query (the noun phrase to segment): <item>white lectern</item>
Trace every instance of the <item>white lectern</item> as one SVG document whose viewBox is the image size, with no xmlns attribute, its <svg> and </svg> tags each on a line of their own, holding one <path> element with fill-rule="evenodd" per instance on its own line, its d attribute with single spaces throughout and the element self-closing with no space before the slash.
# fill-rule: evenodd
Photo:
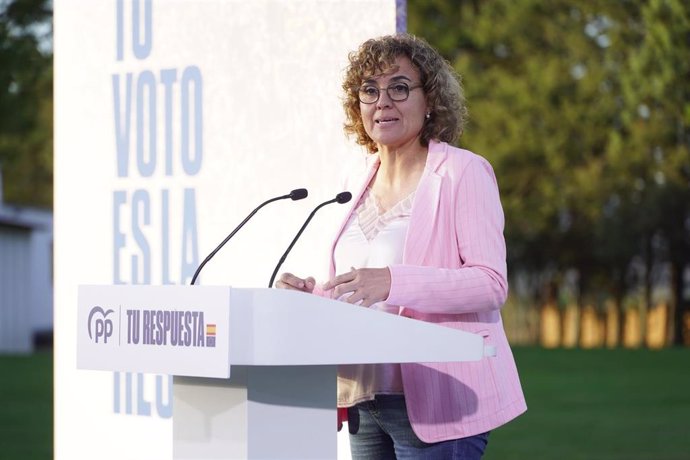
<svg viewBox="0 0 690 460">
<path fill-rule="evenodd" d="M 225 287 L 179 286 L 80 286 L 79 291 L 77 368 L 169 374 L 174 375 L 173 454 L 175 459 L 335 459 L 337 454 L 336 421 L 336 369 L 338 364 L 466 361 L 481 359 L 485 355 L 481 336 L 294 291 L 270 289 L 233 289 Z"/>
</svg>

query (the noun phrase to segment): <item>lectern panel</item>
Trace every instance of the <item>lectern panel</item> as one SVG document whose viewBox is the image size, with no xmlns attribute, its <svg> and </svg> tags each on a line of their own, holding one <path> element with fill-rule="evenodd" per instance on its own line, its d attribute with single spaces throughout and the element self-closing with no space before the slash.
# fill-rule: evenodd
<svg viewBox="0 0 690 460">
<path fill-rule="evenodd" d="M 77 367 L 83 369 L 110 370 L 208 377 L 229 378 L 230 367 L 229 360 L 230 289 L 226 287 L 148 286 L 80 286 L 79 291 L 77 337 L 78 342 Z"/>
</svg>

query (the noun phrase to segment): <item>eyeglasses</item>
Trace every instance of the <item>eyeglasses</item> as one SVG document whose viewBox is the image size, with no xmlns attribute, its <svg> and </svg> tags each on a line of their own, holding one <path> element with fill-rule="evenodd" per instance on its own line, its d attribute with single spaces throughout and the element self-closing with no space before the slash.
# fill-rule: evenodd
<svg viewBox="0 0 690 460">
<path fill-rule="evenodd" d="M 385 88 L 379 88 L 375 85 L 369 84 L 362 85 L 358 90 L 358 95 L 359 101 L 365 104 L 372 104 L 378 101 L 382 90 L 385 90 L 389 98 L 394 101 L 399 102 L 407 100 L 411 90 L 424 86 L 420 84 L 410 86 L 406 83 L 402 82 L 397 82 Z"/>
</svg>

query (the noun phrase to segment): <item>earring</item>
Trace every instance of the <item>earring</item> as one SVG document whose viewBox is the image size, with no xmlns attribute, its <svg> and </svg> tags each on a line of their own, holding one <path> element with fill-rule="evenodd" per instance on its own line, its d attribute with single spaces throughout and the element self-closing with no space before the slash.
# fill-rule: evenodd
<svg viewBox="0 0 690 460">
<path fill-rule="evenodd" d="M 429 113 L 428 111 L 425 116 L 425 117 L 427 120 L 430 119 L 431 115 L 430 111 Z"/>
</svg>

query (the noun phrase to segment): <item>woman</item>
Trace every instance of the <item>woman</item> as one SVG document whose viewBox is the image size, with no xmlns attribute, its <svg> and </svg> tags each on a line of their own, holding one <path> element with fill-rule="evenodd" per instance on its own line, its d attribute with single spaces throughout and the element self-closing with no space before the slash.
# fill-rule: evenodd
<svg viewBox="0 0 690 460">
<path fill-rule="evenodd" d="M 405 34 L 369 40 L 349 56 L 350 62 L 344 83 L 346 120 L 345 130 L 370 152 L 361 175 L 351 176 L 348 190 L 357 198 L 332 247 L 331 278 L 319 288 L 312 277 L 301 278 L 285 272 L 277 283 L 278 287 L 305 291 L 481 335 L 488 349 L 495 349 L 495 354 L 476 362 L 341 366 L 338 371 L 338 406 L 347 410 L 352 455 L 354 459 L 395 458 L 481 459 L 491 431 L 527 410 L 515 365 L 503 328 L 500 311 L 508 292 L 503 231 L 503 215 L 494 173 L 488 162 L 477 154 L 450 146 L 461 134 L 466 111 L 460 80 L 447 62 L 423 40 Z"/>
</svg>

